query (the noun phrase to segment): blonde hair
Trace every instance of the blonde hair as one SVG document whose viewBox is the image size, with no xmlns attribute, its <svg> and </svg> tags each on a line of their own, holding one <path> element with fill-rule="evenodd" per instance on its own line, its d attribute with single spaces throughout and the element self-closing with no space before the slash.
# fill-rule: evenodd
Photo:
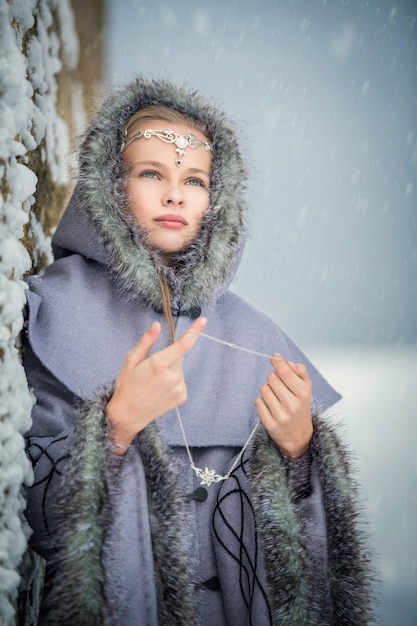
<svg viewBox="0 0 417 626">
<path fill-rule="evenodd" d="M 196 119 L 190 115 L 181 113 L 175 109 L 162 105 L 150 105 L 135 112 L 128 120 L 125 126 L 124 133 L 127 138 L 131 135 L 137 126 L 149 121 L 160 120 L 166 122 L 171 122 L 177 124 L 181 124 L 189 126 L 201 132 L 207 139 L 211 139 L 207 126 L 204 122 Z"/>
</svg>

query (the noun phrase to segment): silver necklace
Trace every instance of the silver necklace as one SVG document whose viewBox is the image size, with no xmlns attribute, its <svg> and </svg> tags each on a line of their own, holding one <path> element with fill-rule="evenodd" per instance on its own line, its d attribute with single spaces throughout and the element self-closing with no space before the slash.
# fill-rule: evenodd
<svg viewBox="0 0 417 626">
<path fill-rule="evenodd" d="M 240 461 L 244 453 L 252 439 L 260 423 L 259 417 L 250 434 L 230 468 L 228 472 L 224 475 L 219 474 L 213 469 L 207 467 L 203 470 L 195 465 L 188 442 L 178 406 L 176 408 L 177 417 L 180 428 L 189 460 L 191 469 L 193 470 L 200 481 L 200 484 L 209 487 L 213 483 L 217 483 L 221 481 L 227 480 Z M 272 357 L 269 355 L 238 346 L 235 344 L 218 339 L 209 335 L 192 330 L 188 332 L 193 332 L 213 341 L 220 343 L 230 348 L 239 350 L 270 359 Z"/>
</svg>

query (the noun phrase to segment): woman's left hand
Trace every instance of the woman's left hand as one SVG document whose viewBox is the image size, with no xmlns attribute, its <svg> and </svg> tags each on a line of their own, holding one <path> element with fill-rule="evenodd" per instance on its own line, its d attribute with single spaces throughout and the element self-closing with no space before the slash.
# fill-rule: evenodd
<svg viewBox="0 0 417 626">
<path fill-rule="evenodd" d="M 267 377 L 267 383 L 260 388 L 260 397 L 254 402 L 262 423 L 269 435 L 285 455 L 296 458 L 308 450 L 313 432 L 311 412 L 312 388 L 312 383 L 308 375 L 306 368 L 303 364 L 295 364 L 288 361 L 284 361 L 280 355 L 276 354 L 270 359 L 274 370 Z"/>
</svg>

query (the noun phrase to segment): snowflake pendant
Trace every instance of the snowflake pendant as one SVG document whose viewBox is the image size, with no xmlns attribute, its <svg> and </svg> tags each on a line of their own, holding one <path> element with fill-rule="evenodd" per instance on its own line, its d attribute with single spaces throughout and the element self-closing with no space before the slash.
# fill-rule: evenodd
<svg viewBox="0 0 417 626">
<path fill-rule="evenodd" d="M 215 470 L 209 470 L 207 466 L 204 471 L 200 468 L 198 468 L 192 463 L 192 468 L 201 482 L 200 483 L 201 485 L 205 485 L 209 488 L 212 483 L 216 483 L 226 479 L 227 477 L 216 474 Z"/>
</svg>

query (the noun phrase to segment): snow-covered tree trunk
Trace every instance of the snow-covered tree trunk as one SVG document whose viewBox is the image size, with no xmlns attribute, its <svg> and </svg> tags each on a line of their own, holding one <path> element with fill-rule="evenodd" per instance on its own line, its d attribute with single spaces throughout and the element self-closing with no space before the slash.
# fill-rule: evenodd
<svg viewBox="0 0 417 626">
<path fill-rule="evenodd" d="M 36 604 L 28 613 L 25 606 L 18 608 L 19 587 L 25 586 L 20 573 L 30 562 L 26 550 L 29 533 L 23 514 L 25 505 L 22 486 L 31 484 L 32 472 L 24 453 L 23 434 L 31 425 L 30 413 L 33 401 L 21 364 L 18 345 L 23 323 L 22 309 L 25 301 L 24 276 L 45 266 L 51 259 L 50 236 L 63 207 L 68 190 L 68 174 L 67 159 L 70 135 L 78 133 L 83 122 L 83 81 L 78 64 L 79 42 L 71 0 L 0 0 L 0 624 L 6 626 L 35 623 Z M 92 5 L 102 5 L 101 0 L 90 0 L 83 3 L 73 0 L 78 9 L 90 13 Z M 102 10 L 96 19 L 98 37 L 103 14 Z M 36 592 L 37 576 L 35 564 L 32 591 Z"/>
</svg>

